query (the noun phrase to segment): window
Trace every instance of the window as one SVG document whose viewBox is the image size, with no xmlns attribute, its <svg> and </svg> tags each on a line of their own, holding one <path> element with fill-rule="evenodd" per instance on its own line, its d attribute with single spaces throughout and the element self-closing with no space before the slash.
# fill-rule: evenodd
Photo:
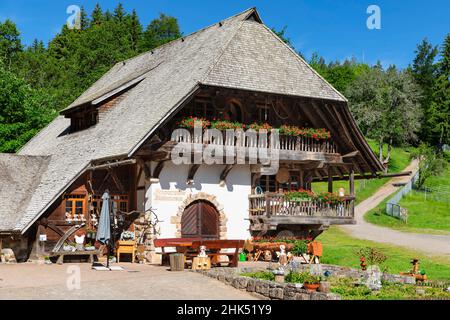
<svg viewBox="0 0 450 320">
<path fill-rule="evenodd" d="M 67 195 L 65 198 L 65 215 L 66 219 L 65 220 L 70 222 L 73 221 L 86 221 L 86 202 L 85 197 L 87 197 L 83 194 L 73 194 L 71 195 Z"/>
<path fill-rule="evenodd" d="M 86 129 L 98 123 L 98 112 L 99 111 L 96 110 L 92 111 L 73 114 L 71 118 L 71 132 L 75 132 Z"/>
<path fill-rule="evenodd" d="M 261 176 L 260 180 L 259 185 L 264 192 L 277 192 L 282 189 L 284 191 L 297 190 L 301 188 L 300 180 L 300 176 L 299 172 L 291 172 L 289 182 L 285 183 L 280 183 L 276 181 L 276 176 L 274 175 L 270 176 L 266 175 Z"/>
<path fill-rule="evenodd" d="M 115 211 L 128 212 L 129 204 L 128 196 L 126 195 L 111 195 L 111 203 L 113 212 Z M 101 195 L 94 195 L 93 198 L 91 205 L 91 209 L 93 214 L 98 218 L 101 210 L 103 201 Z"/>
</svg>

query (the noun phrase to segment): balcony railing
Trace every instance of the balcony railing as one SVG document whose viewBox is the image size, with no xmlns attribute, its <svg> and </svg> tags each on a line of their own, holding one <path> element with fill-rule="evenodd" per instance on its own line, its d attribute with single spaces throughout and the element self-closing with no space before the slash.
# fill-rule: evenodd
<svg viewBox="0 0 450 320">
<path fill-rule="evenodd" d="M 226 132 L 221 132 L 223 136 L 216 136 L 205 134 L 205 130 L 200 134 L 196 134 L 191 130 L 188 134 L 177 136 L 176 138 L 172 138 L 172 141 L 178 143 L 182 142 L 207 145 L 208 144 L 222 145 L 226 147 L 261 148 L 270 148 L 272 136 L 269 134 L 265 136 L 261 135 L 247 135 L 243 134 L 240 138 L 236 136 L 231 137 L 227 137 Z M 338 152 L 336 145 L 332 140 L 317 140 L 313 138 L 300 136 L 296 137 L 283 135 L 279 135 L 279 141 L 274 143 L 274 148 L 285 151 L 302 152 L 309 152 L 333 154 L 337 154 Z"/>
<path fill-rule="evenodd" d="M 354 197 L 344 197 L 341 202 L 329 204 L 315 199 L 308 199 L 288 200 L 283 193 L 264 193 L 266 194 L 249 195 L 249 211 L 250 219 L 260 218 L 281 217 L 311 217 L 318 218 L 322 217 L 331 218 L 353 219 L 354 215 Z"/>
</svg>

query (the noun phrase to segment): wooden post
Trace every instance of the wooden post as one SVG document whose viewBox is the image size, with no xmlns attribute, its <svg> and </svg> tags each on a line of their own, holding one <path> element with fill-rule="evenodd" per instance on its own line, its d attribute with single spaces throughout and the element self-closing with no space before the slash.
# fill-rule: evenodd
<svg viewBox="0 0 450 320">
<path fill-rule="evenodd" d="M 349 180 L 350 196 L 354 197 L 355 195 L 355 188 L 354 181 L 355 179 L 354 171 L 353 167 L 350 171 Z"/>
<path fill-rule="evenodd" d="M 265 203 L 266 209 L 266 216 L 269 217 L 270 215 L 270 200 L 268 195 L 266 192 L 265 196 L 265 200 L 266 204 Z"/>
<path fill-rule="evenodd" d="M 329 166 L 328 171 L 328 192 L 331 193 L 333 192 L 333 179 L 331 169 Z"/>
</svg>

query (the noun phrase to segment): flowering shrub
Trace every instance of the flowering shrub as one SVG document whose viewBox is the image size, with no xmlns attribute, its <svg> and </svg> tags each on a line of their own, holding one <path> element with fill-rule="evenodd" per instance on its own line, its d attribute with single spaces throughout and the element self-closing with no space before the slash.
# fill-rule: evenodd
<svg viewBox="0 0 450 320">
<path fill-rule="evenodd" d="M 194 128 L 195 122 L 201 122 L 203 129 L 212 128 L 220 130 L 234 129 L 232 130 L 249 128 L 256 131 L 265 130 L 269 131 L 274 128 L 270 124 L 266 123 L 253 123 L 249 125 L 246 125 L 239 122 L 226 120 L 216 120 L 210 121 L 204 118 L 190 116 L 181 120 L 178 125 L 183 128 Z M 312 138 L 316 140 L 326 140 L 331 138 L 330 132 L 324 128 L 301 128 L 294 126 L 287 125 L 283 125 L 279 128 L 279 133 L 282 135 L 297 137 L 297 136 L 308 137 Z"/>
<path fill-rule="evenodd" d="M 267 123 L 254 123 L 250 124 L 249 128 L 255 130 L 255 131 L 266 130 L 268 131 L 272 129 L 272 126 Z"/>
<path fill-rule="evenodd" d="M 210 121 L 206 120 L 207 119 L 196 117 L 191 117 L 185 118 L 181 120 L 178 124 L 180 127 L 185 128 L 194 128 L 196 123 L 201 123 L 201 127 L 204 129 L 208 128 L 211 124 Z"/>
<path fill-rule="evenodd" d="M 331 133 L 327 130 L 323 128 L 315 129 L 317 128 L 300 128 L 295 126 L 283 125 L 279 128 L 279 133 L 283 135 L 292 136 L 296 137 L 297 136 L 309 137 L 314 139 L 317 140 L 323 140 L 330 139 L 331 137 Z"/>
<path fill-rule="evenodd" d="M 233 130 L 245 128 L 245 125 L 242 124 L 238 122 L 234 122 L 226 120 L 213 120 L 211 123 L 211 128 L 217 129 L 218 130 L 222 130 L 233 129 Z"/>
<path fill-rule="evenodd" d="M 285 193 L 285 196 L 287 200 L 292 201 L 298 201 L 302 199 L 313 199 L 315 198 L 315 194 L 312 191 L 308 190 L 300 189 L 297 191 L 289 191 Z"/>
<path fill-rule="evenodd" d="M 326 193 L 314 194 L 312 191 L 308 190 L 300 189 L 297 191 L 291 191 L 285 192 L 285 198 L 289 201 L 300 201 L 303 199 L 317 200 L 317 201 L 328 204 L 338 204 L 344 202 L 345 200 L 337 195 L 338 194 L 330 193 Z"/>
<path fill-rule="evenodd" d="M 321 202 L 323 203 L 332 204 L 338 204 L 344 202 L 344 199 L 343 199 L 336 194 L 325 192 L 327 193 L 323 193 L 316 195 L 316 199 Z"/>
</svg>

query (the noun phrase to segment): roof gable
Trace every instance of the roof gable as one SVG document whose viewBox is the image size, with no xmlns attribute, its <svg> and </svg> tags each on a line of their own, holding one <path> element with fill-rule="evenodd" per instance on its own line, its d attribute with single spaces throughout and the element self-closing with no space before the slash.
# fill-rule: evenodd
<svg viewBox="0 0 450 320">
<path fill-rule="evenodd" d="M 344 101 L 347 101 L 343 96 L 319 75 L 300 57 L 270 30 L 265 25 L 246 20 L 242 25 L 225 50 L 207 77 L 202 80 L 202 84 L 243 89 L 289 95 Z"/>
</svg>

